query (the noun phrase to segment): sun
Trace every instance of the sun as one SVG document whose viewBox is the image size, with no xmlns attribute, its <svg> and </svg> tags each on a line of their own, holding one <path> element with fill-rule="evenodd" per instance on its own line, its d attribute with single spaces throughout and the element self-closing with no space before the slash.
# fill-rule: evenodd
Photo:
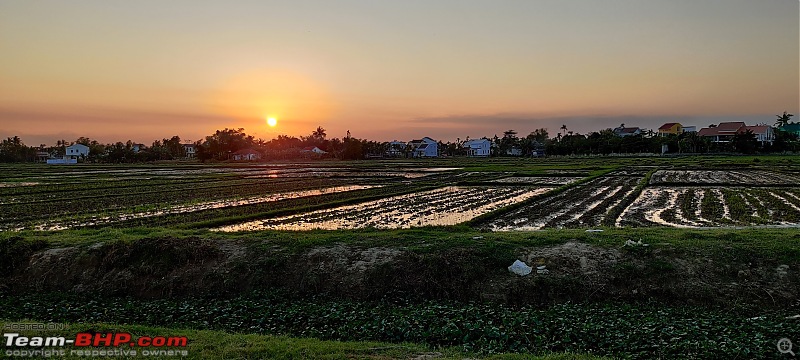
<svg viewBox="0 0 800 360">
<path fill-rule="evenodd" d="M 267 122 L 268 126 L 273 127 L 275 127 L 277 124 L 277 119 L 273 117 L 269 117 L 267 120 Z"/>
</svg>

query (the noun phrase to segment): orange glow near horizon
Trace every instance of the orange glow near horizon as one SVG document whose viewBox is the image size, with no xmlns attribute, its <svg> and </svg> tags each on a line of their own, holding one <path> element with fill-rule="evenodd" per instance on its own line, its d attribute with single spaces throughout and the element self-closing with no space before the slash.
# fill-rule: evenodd
<svg viewBox="0 0 800 360">
<path fill-rule="evenodd" d="M 214 100 L 217 109 L 220 114 L 235 119 L 236 126 L 255 131 L 262 130 L 265 117 L 268 127 L 267 131 L 276 127 L 278 118 L 285 119 L 293 119 L 290 126 L 282 126 L 282 131 L 286 133 L 293 133 L 304 132 L 313 124 L 321 123 L 330 117 L 334 107 L 333 103 L 321 85 L 302 75 L 291 71 L 273 70 L 271 71 L 255 71 L 247 72 L 234 76 L 221 87 Z"/>
</svg>

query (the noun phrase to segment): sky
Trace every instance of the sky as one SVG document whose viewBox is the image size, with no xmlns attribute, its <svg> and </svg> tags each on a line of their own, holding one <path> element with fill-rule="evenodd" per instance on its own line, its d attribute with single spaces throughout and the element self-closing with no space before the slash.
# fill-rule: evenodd
<svg viewBox="0 0 800 360">
<path fill-rule="evenodd" d="M 0 0 L 0 137 L 19 136 L 29 146 L 86 136 L 103 142 L 130 141 L 146 143 L 178 135 L 185 140 L 197 140 L 222 128 L 244 128 L 247 133 L 267 140 L 281 134 L 296 136 L 309 134 L 320 125 L 330 137 L 343 137 L 348 130 L 356 137 L 382 141 L 415 139 L 428 136 L 445 141 L 495 135 L 512 128 L 522 135 L 542 127 L 555 134 L 562 124 L 579 134 L 624 125 L 654 129 L 671 120 L 700 127 L 726 120 L 770 124 L 784 111 L 800 115 L 800 3 L 796 0 L 409 0 L 348 0 L 288 1 L 125 0 L 75 1 Z M 277 127 L 266 126 L 268 117 L 277 118 Z"/>
</svg>

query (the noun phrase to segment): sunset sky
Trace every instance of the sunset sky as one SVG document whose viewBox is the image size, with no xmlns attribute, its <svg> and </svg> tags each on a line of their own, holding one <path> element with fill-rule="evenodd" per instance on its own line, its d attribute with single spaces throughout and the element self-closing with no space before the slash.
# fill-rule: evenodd
<svg viewBox="0 0 800 360">
<path fill-rule="evenodd" d="M 342 137 L 349 129 L 354 136 L 382 141 L 430 136 L 444 141 L 494 135 L 513 128 L 523 135 L 542 126 L 555 133 L 562 124 L 581 134 L 621 124 L 654 129 L 667 120 L 700 127 L 727 120 L 774 123 L 776 113 L 800 111 L 800 3 L 796 0 L 541 0 L 266 1 L 140 0 L 68 1 L 0 0 L 0 137 L 19 135 L 29 146 L 87 136 L 106 142 L 132 140 L 145 143 L 175 135 L 194 141 L 221 128 L 244 128 L 249 134 L 268 139 L 280 134 L 305 135 L 322 125 L 332 137 Z M 265 125 L 268 116 L 278 119 L 274 129 Z"/>
</svg>

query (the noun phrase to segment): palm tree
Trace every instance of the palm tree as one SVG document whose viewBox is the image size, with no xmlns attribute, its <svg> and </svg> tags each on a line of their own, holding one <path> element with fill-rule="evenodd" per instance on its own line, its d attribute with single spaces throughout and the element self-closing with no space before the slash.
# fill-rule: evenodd
<svg viewBox="0 0 800 360">
<path fill-rule="evenodd" d="M 312 137 L 322 140 L 323 139 L 326 137 L 326 131 L 320 126 L 312 133 Z"/>
<path fill-rule="evenodd" d="M 560 127 L 561 132 L 562 130 L 562 135 L 565 135 L 567 131 L 568 130 L 566 125 L 565 124 L 561 124 L 563 125 Z"/>
<path fill-rule="evenodd" d="M 792 116 L 795 116 L 792 114 L 788 114 L 785 110 L 783 114 L 784 115 L 776 115 L 778 118 L 775 124 L 775 127 L 779 127 L 779 128 L 793 123 L 790 120 Z"/>
</svg>

